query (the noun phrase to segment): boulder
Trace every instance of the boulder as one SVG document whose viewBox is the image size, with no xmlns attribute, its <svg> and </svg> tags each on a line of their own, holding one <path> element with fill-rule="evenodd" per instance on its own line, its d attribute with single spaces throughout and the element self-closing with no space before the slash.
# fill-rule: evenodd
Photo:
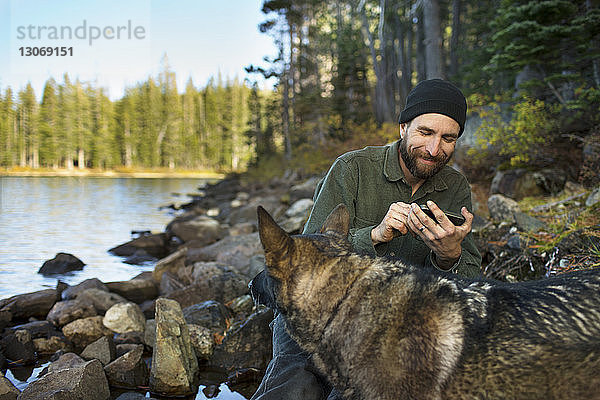
<svg viewBox="0 0 600 400">
<path fill-rule="evenodd" d="M 209 300 L 214 300 L 225 303 L 248 292 L 247 281 L 243 276 L 228 268 L 214 263 L 199 263 L 194 265 L 194 269 L 192 275 L 195 283 L 170 293 L 167 297 L 178 301 L 183 308 Z"/>
<path fill-rule="evenodd" d="M 153 270 L 152 277 L 155 283 L 160 283 L 162 279 L 162 274 L 167 271 L 175 274 L 177 270 L 184 267 L 186 262 L 187 253 L 188 251 L 187 247 L 183 246 L 183 247 L 166 257 L 158 261 Z"/>
<path fill-rule="evenodd" d="M 141 251 L 155 258 L 164 258 L 167 254 L 168 241 L 166 233 L 159 233 L 157 234 L 149 234 L 141 236 L 119 246 L 109 249 L 109 252 L 118 256 L 133 256 L 137 252 Z"/>
<path fill-rule="evenodd" d="M 126 392 L 121 394 L 114 400 L 157 400 L 153 397 L 146 397 L 146 395 L 138 392 Z"/>
<path fill-rule="evenodd" d="M 7 326 L 9 325 L 12 319 L 12 314 L 9 310 L 5 309 L 1 310 L 0 311 L 0 332 Z"/>
<path fill-rule="evenodd" d="M 47 338 L 53 335 L 61 334 L 55 328 L 49 321 L 33 321 L 28 323 L 15 326 L 10 328 L 9 331 L 26 330 L 31 334 L 32 339 L 41 338 Z"/>
<path fill-rule="evenodd" d="M 547 229 L 547 225 L 542 221 L 534 217 L 519 211 L 513 213 L 516 224 L 519 229 L 523 231 L 530 232 L 538 232 L 541 230 Z"/>
<path fill-rule="evenodd" d="M 110 291 L 119 295 L 126 299 L 135 303 L 141 303 L 147 300 L 152 300 L 158 296 L 158 290 L 156 285 L 152 279 L 147 279 L 135 278 L 127 281 L 111 282 L 106 283 L 106 285 Z"/>
<path fill-rule="evenodd" d="M 189 330 L 191 343 L 197 358 L 200 360 L 209 360 L 212 356 L 214 350 L 215 344 L 214 336 L 213 332 L 209 329 L 205 327 L 198 325 L 192 324 L 188 324 L 188 328 Z"/>
<path fill-rule="evenodd" d="M 143 331 L 145 328 L 145 318 L 139 306 L 134 303 L 128 302 L 126 303 L 120 303 L 116 304 L 106 311 L 103 321 L 104 326 L 113 331 L 118 333 L 122 333 L 132 331 Z"/>
<path fill-rule="evenodd" d="M 33 343 L 35 352 L 40 355 L 46 355 L 53 354 L 60 350 L 67 351 L 72 351 L 72 346 L 70 342 L 62 335 L 58 336 L 52 336 L 48 338 L 39 338 L 33 339 Z"/>
<path fill-rule="evenodd" d="M 209 300 L 202 303 L 194 304 L 183 309 L 183 316 L 188 324 L 193 324 L 202 326 L 210 330 L 210 332 L 223 335 L 225 331 L 229 326 L 232 315 L 231 311 L 221 303 L 213 300 Z"/>
<path fill-rule="evenodd" d="M 162 274 L 161 282 L 160 283 L 159 292 L 161 296 L 165 296 L 175 291 L 185 288 L 186 284 L 180 281 L 181 280 L 177 276 L 170 272 L 167 271 Z"/>
<path fill-rule="evenodd" d="M 254 307 L 254 303 L 250 295 L 244 295 L 234 299 L 228 303 L 229 309 L 235 314 L 237 319 L 237 315 L 249 316 L 252 312 Z"/>
<path fill-rule="evenodd" d="M 243 222 L 229 228 L 228 235 L 233 236 L 246 235 L 252 233 L 256 230 L 255 223 L 249 222 Z"/>
<path fill-rule="evenodd" d="M 150 380 L 150 390 L 155 393 L 167 396 L 183 396 L 196 393 L 198 366 L 196 356 L 191 344 L 188 328 L 185 322 L 181 308 L 177 302 L 169 299 L 159 298 L 156 302 L 156 341 L 153 352 Z"/>
<path fill-rule="evenodd" d="M 143 265 L 146 263 L 150 263 L 155 262 L 159 259 L 149 254 L 143 250 L 137 250 L 134 254 L 125 258 L 122 263 L 133 265 Z"/>
<path fill-rule="evenodd" d="M 12 383 L 9 379 L 7 379 L 0 371 L 0 400 L 16 400 L 20 392 Z"/>
<path fill-rule="evenodd" d="M 86 362 L 76 354 L 71 352 L 67 352 L 60 355 L 55 359 L 56 354 L 52 359 L 54 359 L 41 373 L 40 371 L 39 377 L 44 375 L 49 372 L 54 372 L 65 369 L 72 368 L 82 364 Z"/>
<path fill-rule="evenodd" d="M 551 168 L 546 168 L 539 171 L 533 173 L 533 178 L 537 186 L 543 190 L 544 194 L 551 195 L 556 195 L 562 191 L 565 187 L 567 179 L 567 171 L 563 169 Z"/>
<path fill-rule="evenodd" d="M 32 317 L 36 318 L 45 319 L 46 316 L 58 299 L 57 289 L 46 289 L 38 291 L 14 296 L 0 300 L 0 312 L 9 312 L 12 319 L 28 319 Z"/>
<path fill-rule="evenodd" d="M 124 344 L 120 344 L 116 345 L 116 356 L 117 358 L 136 348 L 140 345 L 143 345 L 143 343 L 137 344 L 128 343 Z"/>
<path fill-rule="evenodd" d="M 232 266 L 242 272 L 248 268 L 249 259 L 254 255 L 263 253 L 262 247 L 260 243 L 258 231 L 247 235 L 229 236 L 223 239 L 218 242 L 200 249 L 190 249 L 188 250 L 185 264 L 192 264 L 198 261 L 213 261 Z"/>
<path fill-rule="evenodd" d="M 46 319 L 56 326 L 61 327 L 75 320 L 87 317 L 96 316 L 97 314 L 96 310 L 93 305 L 84 303 L 83 301 L 75 299 L 76 300 L 70 300 L 60 301 L 54 304 L 47 316 Z"/>
<path fill-rule="evenodd" d="M 67 300 L 76 298 L 79 293 L 88 289 L 98 289 L 103 291 L 108 292 L 108 289 L 105 284 L 96 278 L 90 278 L 92 279 L 87 279 L 76 285 L 69 287 L 62 291 L 62 299 Z"/>
<path fill-rule="evenodd" d="M 92 360 L 73 367 L 50 372 L 28 385 L 19 396 L 19 400 L 108 400 L 110 396 L 109 386 L 100 361 L 96 360 Z"/>
<path fill-rule="evenodd" d="M 64 326 L 62 330 L 65 337 L 71 341 L 76 346 L 82 348 L 97 340 L 103 336 L 112 336 L 113 332 L 102 324 L 103 316 L 95 316 L 76 320 Z"/>
<path fill-rule="evenodd" d="M 319 181 L 323 178 L 319 177 L 311 177 L 302 183 L 292 186 L 289 192 L 290 196 L 290 202 L 295 202 L 299 200 L 299 199 L 308 198 L 312 199 Z"/>
<path fill-rule="evenodd" d="M 149 375 L 148 369 L 143 357 L 144 345 L 137 345 L 134 349 L 121 356 L 109 364 L 105 366 L 104 370 L 110 386 L 122 388 L 131 388 L 144 387 L 148 385 Z"/>
<path fill-rule="evenodd" d="M 45 261 L 42 266 L 37 272 L 44 275 L 61 274 L 73 271 L 82 270 L 85 264 L 79 259 L 71 254 L 61 252 L 56 254 L 56 255 L 53 259 Z"/>
<path fill-rule="evenodd" d="M 284 220 L 279 224 L 282 229 L 290 234 L 298 234 L 302 231 L 307 218 L 306 216 L 297 216 L 289 218 Z"/>
<path fill-rule="evenodd" d="M 224 237 L 227 231 L 218 221 L 210 217 L 202 215 L 189 215 L 176 218 L 166 226 L 166 231 L 169 237 L 176 236 L 184 242 L 194 242 L 196 246 L 201 247 L 215 242 Z"/>
<path fill-rule="evenodd" d="M 488 202 L 488 207 L 491 218 L 495 220 L 502 221 L 507 221 L 514 222 L 515 220 L 514 213 L 520 211 L 519 207 L 516 201 L 499 194 L 494 194 L 489 197 Z"/>
<path fill-rule="evenodd" d="M 99 339 L 87 345 L 81 354 L 81 357 L 86 360 L 98 359 L 102 364 L 104 366 L 105 366 L 112 362 L 116 357 L 116 347 L 112 337 L 104 336 Z"/>
<path fill-rule="evenodd" d="M 537 196 L 543 195 L 544 191 L 537 183 L 534 173 L 523 169 L 514 169 L 516 170 L 502 171 L 498 171 L 494 177 L 491 184 L 490 191 L 491 194 L 501 194 L 512 199 L 520 200 L 526 197 Z"/>
<path fill-rule="evenodd" d="M 115 335 L 114 340 L 115 344 L 144 344 L 144 340 L 145 320 L 144 323 L 144 330 L 140 331 L 130 331 L 122 333 Z"/>
<path fill-rule="evenodd" d="M 85 304 L 92 305 L 99 315 L 104 315 L 106 311 L 116 304 L 129 302 L 124 298 L 116 293 L 112 293 L 103 290 L 94 288 L 90 288 L 82 291 L 78 293 L 76 299 L 84 303 Z"/>
<path fill-rule="evenodd" d="M 144 344 L 149 347 L 154 348 L 156 343 L 156 320 L 154 319 L 150 319 L 146 320 L 146 325 L 144 333 Z"/>
<path fill-rule="evenodd" d="M 248 368 L 256 368 L 264 371 L 266 368 L 272 356 L 272 334 L 269 324 L 273 318 L 273 311 L 270 309 L 264 309 L 250 316 L 246 322 L 238 328 L 233 330 L 228 331 L 222 343 L 216 346 L 212 357 L 209 361 L 210 365 L 228 370 Z"/>
<path fill-rule="evenodd" d="M 587 198 L 585 203 L 586 207 L 591 207 L 595 205 L 599 202 L 600 202 L 600 187 L 597 187 L 597 188 L 593 190 L 589 196 Z"/>
<path fill-rule="evenodd" d="M 155 304 L 155 300 L 148 300 L 139 305 L 141 306 L 140 307 L 145 316 L 146 319 L 153 319 L 154 317 Z"/>
<path fill-rule="evenodd" d="M 25 330 L 16 330 L 5 335 L 2 339 L 0 343 L 3 355 L 8 359 L 17 362 L 18 364 L 27 365 L 33 363 L 35 360 L 35 354 L 33 340 L 29 331 Z"/>
<path fill-rule="evenodd" d="M 285 212 L 285 207 L 281 202 L 279 196 L 268 196 L 266 197 L 257 197 L 253 199 L 245 205 L 232 210 L 227 219 L 227 223 L 231 226 L 234 226 L 240 223 L 247 222 L 255 222 L 257 217 L 256 210 L 258 205 L 262 205 L 277 221 Z"/>
<path fill-rule="evenodd" d="M 285 212 L 286 217 L 290 218 L 297 217 L 301 217 L 305 219 L 309 216 L 311 210 L 314 204 L 313 200 L 310 198 L 304 198 L 294 202 L 290 208 Z"/>
</svg>

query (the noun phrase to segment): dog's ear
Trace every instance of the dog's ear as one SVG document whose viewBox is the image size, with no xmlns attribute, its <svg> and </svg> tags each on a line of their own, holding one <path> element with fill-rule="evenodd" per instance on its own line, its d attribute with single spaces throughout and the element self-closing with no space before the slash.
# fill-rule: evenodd
<svg viewBox="0 0 600 400">
<path fill-rule="evenodd" d="M 320 233 L 334 232 L 340 234 L 345 237 L 348 235 L 349 229 L 349 213 L 346 206 L 341 203 L 335 207 L 326 219 L 320 231 Z"/>
<path fill-rule="evenodd" d="M 293 239 L 279 226 L 262 206 L 257 206 L 258 222 L 258 227 L 260 239 L 265 252 L 265 256 L 268 262 L 271 260 L 278 260 L 288 255 L 293 245 Z"/>
</svg>

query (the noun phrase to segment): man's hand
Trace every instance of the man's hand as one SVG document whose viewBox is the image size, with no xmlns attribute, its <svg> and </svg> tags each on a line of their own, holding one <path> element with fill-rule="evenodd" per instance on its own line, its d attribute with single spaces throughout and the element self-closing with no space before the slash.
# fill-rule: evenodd
<svg viewBox="0 0 600 400">
<path fill-rule="evenodd" d="M 398 232 L 403 235 L 408 233 L 407 220 L 410 209 L 410 205 L 402 202 L 397 202 L 391 204 L 385 216 L 379 225 L 371 230 L 371 239 L 374 245 L 391 241 L 396 236 Z"/>
<path fill-rule="evenodd" d="M 429 248 L 435 253 L 438 266 L 443 269 L 450 269 L 460 257 L 462 251 L 461 244 L 465 237 L 471 230 L 473 215 L 463 206 L 460 213 L 465 217 L 465 221 L 461 226 L 456 226 L 447 218 L 442 210 L 431 200 L 426 203 L 435 216 L 436 220 L 429 218 L 420 208 L 417 204 L 411 204 L 407 220 L 407 228 L 423 239 Z"/>
</svg>

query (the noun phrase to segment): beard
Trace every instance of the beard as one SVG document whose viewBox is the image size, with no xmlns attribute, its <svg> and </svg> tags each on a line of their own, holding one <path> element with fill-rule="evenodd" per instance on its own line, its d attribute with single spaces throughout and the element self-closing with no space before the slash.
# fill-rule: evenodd
<svg viewBox="0 0 600 400">
<path fill-rule="evenodd" d="M 413 176 L 419 179 L 427 179 L 433 176 L 439 172 L 449 160 L 452 154 L 448 155 L 442 152 L 438 155 L 434 157 L 428 155 L 428 153 L 420 149 L 413 149 L 410 153 L 407 147 L 406 140 L 401 140 L 399 147 L 399 152 L 406 167 Z M 418 159 L 422 159 L 435 162 L 435 164 L 431 165 L 418 164 Z"/>
</svg>

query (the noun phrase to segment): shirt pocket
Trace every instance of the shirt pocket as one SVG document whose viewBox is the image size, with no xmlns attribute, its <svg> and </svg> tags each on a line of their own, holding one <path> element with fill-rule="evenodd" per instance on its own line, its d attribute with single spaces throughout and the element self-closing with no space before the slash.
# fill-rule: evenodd
<svg viewBox="0 0 600 400">
<path fill-rule="evenodd" d="M 368 218 L 362 218 L 358 216 L 354 216 L 354 228 L 360 229 L 363 228 L 370 226 L 374 226 L 378 225 L 380 221 L 375 222 Z"/>
</svg>

